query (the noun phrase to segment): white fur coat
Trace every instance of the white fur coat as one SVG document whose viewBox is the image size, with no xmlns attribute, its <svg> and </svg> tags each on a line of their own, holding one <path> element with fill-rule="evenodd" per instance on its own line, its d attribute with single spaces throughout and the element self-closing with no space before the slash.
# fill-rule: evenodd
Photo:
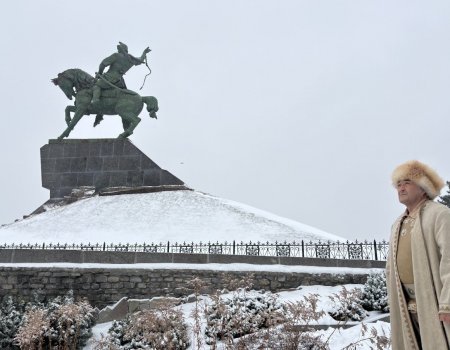
<svg viewBox="0 0 450 350">
<path fill-rule="evenodd" d="M 440 350 L 450 349 L 450 325 L 440 322 L 438 316 L 439 312 L 450 312 L 450 209 L 443 205 L 428 200 L 422 208 L 411 232 L 413 269 L 417 308 L 420 327 L 422 350 Z M 397 264 L 397 245 L 401 216 L 392 227 L 389 256 L 387 264 L 387 282 L 390 308 L 392 343 L 392 350 L 412 350 L 419 349 L 410 318 L 398 273 Z"/>
</svg>

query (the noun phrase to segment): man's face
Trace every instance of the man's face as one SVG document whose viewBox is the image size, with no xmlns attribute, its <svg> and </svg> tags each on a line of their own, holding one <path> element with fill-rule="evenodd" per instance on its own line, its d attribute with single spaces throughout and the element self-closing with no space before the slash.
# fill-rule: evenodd
<svg viewBox="0 0 450 350">
<path fill-rule="evenodd" d="M 425 193 L 423 189 L 410 180 L 406 179 L 398 182 L 397 185 L 397 189 L 399 201 L 407 207 L 412 208 L 421 201 L 425 197 Z"/>
</svg>

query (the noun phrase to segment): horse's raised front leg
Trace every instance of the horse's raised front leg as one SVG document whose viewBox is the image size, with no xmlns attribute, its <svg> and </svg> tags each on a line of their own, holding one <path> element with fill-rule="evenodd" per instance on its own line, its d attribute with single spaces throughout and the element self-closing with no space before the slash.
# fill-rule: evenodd
<svg viewBox="0 0 450 350">
<path fill-rule="evenodd" d="M 138 124 L 140 123 L 141 119 L 138 117 L 134 115 L 123 115 L 123 114 L 119 116 L 121 116 L 123 125 L 124 127 L 124 132 L 119 135 L 118 138 L 126 138 L 131 135 Z"/>
<path fill-rule="evenodd" d="M 72 118 L 64 132 L 58 137 L 58 140 L 62 140 L 64 137 L 68 137 L 70 133 L 81 118 L 85 113 L 87 109 L 88 108 L 84 108 L 82 109 L 78 108 L 75 112 L 74 117 Z"/>
<path fill-rule="evenodd" d="M 70 105 L 66 107 L 65 112 L 65 120 L 67 125 L 69 126 L 70 122 L 71 122 L 71 118 L 70 114 L 71 112 L 75 113 L 76 111 L 76 107 L 72 105 Z"/>
</svg>

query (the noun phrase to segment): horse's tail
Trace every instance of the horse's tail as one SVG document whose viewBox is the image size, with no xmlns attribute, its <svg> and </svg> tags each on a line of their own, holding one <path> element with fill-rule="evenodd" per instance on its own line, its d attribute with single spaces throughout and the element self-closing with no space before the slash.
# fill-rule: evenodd
<svg viewBox="0 0 450 350">
<path fill-rule="evenodd" d="M 155 118 L 156 118 L 156 114 L 155 113 L 159 110 L 158 103 L 157 99 L 155 97 L 151 96 L 143 96 L 142 99 L 144 103 L 145 103 L 147 107 L 147 111 L 150 113 L 150 117 Z"/>
</svg>

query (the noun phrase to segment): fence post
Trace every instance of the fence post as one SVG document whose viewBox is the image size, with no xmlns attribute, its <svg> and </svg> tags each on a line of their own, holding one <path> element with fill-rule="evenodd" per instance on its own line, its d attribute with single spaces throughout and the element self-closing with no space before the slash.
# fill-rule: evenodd
<svg viewBox="0 0 450 350">
<path fill-rule="evenodd" d="M 235 255 L 235 240 L 233 240 L 233 255 Z"/>
<path fill-rule="evenodd" d="M 107 250 L 106 249 L 106 242 L 104 242 L 103 245 L 103 251 Z"/>
<path fill-rule="evenodd" d="M 376 262 L 378 260 L 377 247 L 376 240 L 374 240 L 374 254 Z"/>
<path fill-rule="evenodd" d="M 171 252 L 170 251 L 170 241 L 168 241 L 167 244 L 167 253 Z"/>
<path fill-rule="evenodd" d="M 303 239 L 301 243 L 302 247 L 302 257 L 304 257 L 304 243 Z"/>
</svg>

